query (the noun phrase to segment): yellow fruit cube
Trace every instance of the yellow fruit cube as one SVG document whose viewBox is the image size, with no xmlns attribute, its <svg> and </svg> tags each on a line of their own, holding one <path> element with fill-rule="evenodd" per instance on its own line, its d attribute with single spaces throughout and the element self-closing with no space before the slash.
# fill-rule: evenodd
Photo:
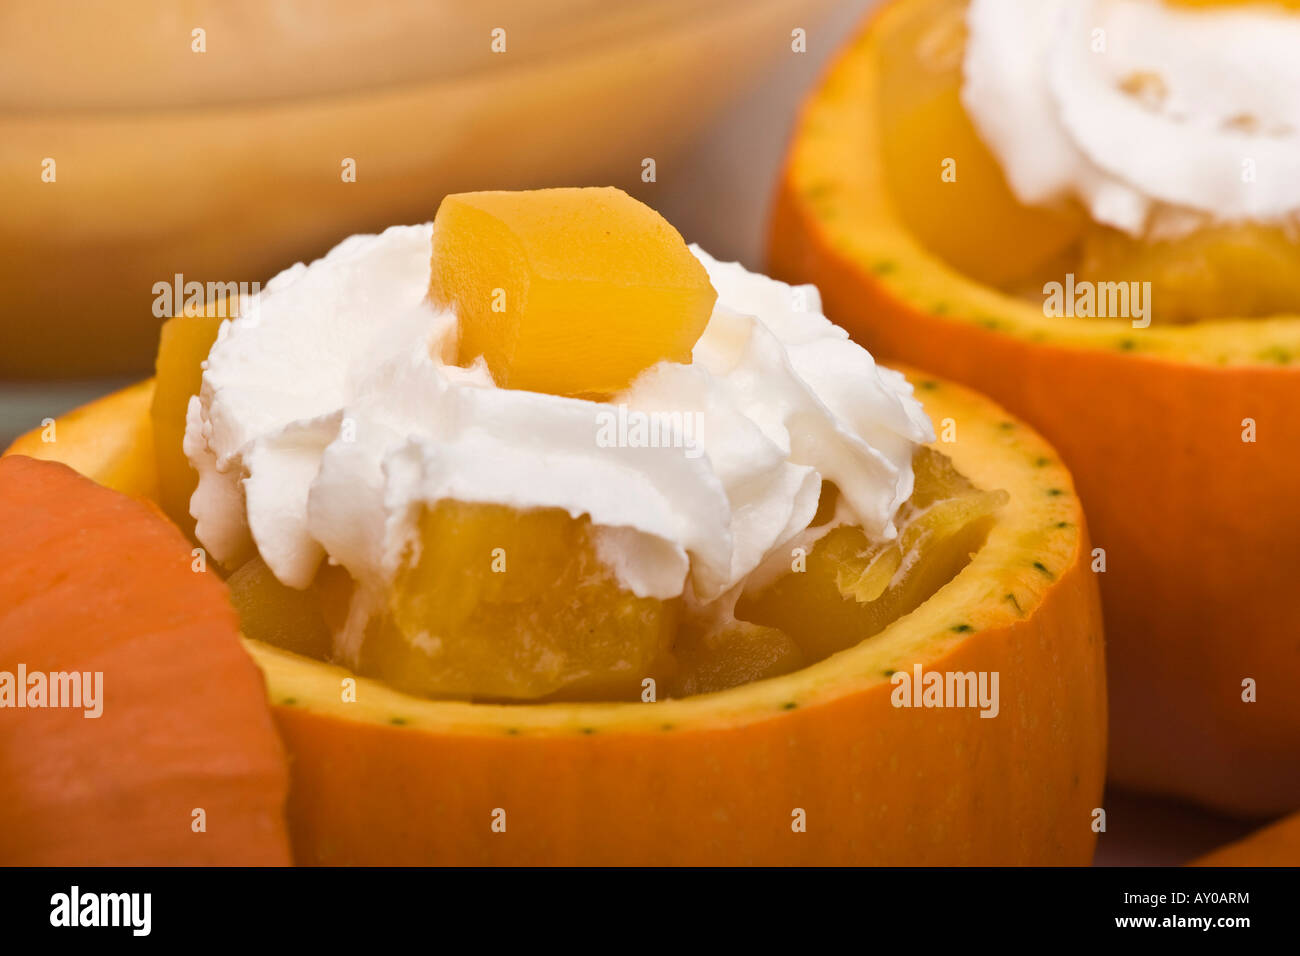
<svg viewBox="0 0 1300 956">
<path fill-rule="evenodd" d="M 198 476 L 183 452 L 182 445 L 189 399 L 200 391 L 203 363 L 215 342 L 223 317 L 214 314 L 200 315 L 181 314 L 168 320 L 162 327 L 156 362 L 156 386 L 151 410 L 159 481 L 160 503 L 166 515 L 193 539 L 195 523 L 189 512 L 190 499 L 198 483 Z M 225 311 L 212 306 L 207 312 Z"/>
<path fill-rule="evenodd" d="M 322 607 L 322 596 L 315 582 L 311 588 L 299 590 L 280 583 L 262 559 L 258 557 L 248 561 L 233 573 L 228 580 L 231 600 L 239 615 L 241 630 L 245 636 L 314 658 L 327 659 L 332 651 L 332 638 Z M 330 580 L 330 575 L 321 575 L 319 580 Z M 337 571 L 326 566 L 325 570 Z"/>
<path fill-rule="evenodd" d="M 388 597 L 388 612 L 373 619 L 362 643 L 359 670 L 408 691 L 428 696 L 510 700 L 562 697 L 566 699 L 638 699 L 644 678 L 657 676 L 665 666 L 676 631 L 677 603 L 638 597 L 620 587 L 612 572 L 597 559 L 589 518 L 575 519 L 555 508 L 521 512 L 504 506 L 441 501 L 425 510 L 420 520 L 420 543 L 410 562 L 399 572 Z"/>
<path fill-rule="evenodd" d="M 757 593 L 743 595 L 735 612 L 741 619 L 785 632 L 797 643 L 808 661 L 816 661 L 861 642 L 921 605 L 959 572 L 982 544 L 1007 496 L 1005 491 L 981 491 L 955 470 L 949 458 L 924 446 L 914 455 L 915 489 L 898 517 L 899 536 L 891 541 L 871 541 L 859 527 L 839 526 L 820 539 L 808 556 L 806 572 L 787 574 Z"/>
<path fill-rule="evenodd" d="M 881 112 L 881 145 L 892 203 L 903 221 L 924 246 L 959 271 L 979 281 L 1005 289 L 1016 288 L 1043 272 L 1054 273 L 1056 259 L 1072 247 L 1084 222 L 1083 212 L 1074 202 L 1052 209 L 1022 206 L 1011 191 L 997 159 L 981 139 L 961 102 L 962 61 L 966 41 L 964 0 L 924 5 L 885 52 L 879 101 Z"/>
<path fill-rule="evenodd" d="M 688 626 L 681 629 L 674 650 L 675 664 L 669 684 L 671 697 L 681 697 L 713 692 L 792 672 L 805 664 L 805 658 L 798 644 L 781 630 L 738 620 L 734 620 L 702 631 Z"/>
<path fill-rule="evenodd" d="M 1185 323 L 1217 318 L 1294 314 L 1300 310 L 1300 245 L 1285 228 L 1255 224 L 1233 224 L 1205 227 L 1177 239 L 1153 241 L 1136 239 L 1108 227 L 1094 226 L 1085 231 L 1079 265 L 1075 269 L 1079 280 L 1093 282 L 1151 283 L 1146 299 L 1150 319 L 1158 323 Z"/>
<path fill-rule="evenodd" d="M 453 308 L 459 317 L 461 364 L 483 355 L 498 386 L 563 395 L 609 395 L 627 386 L 638 373 L 660 361 L 690 362 L 692 348 L 709 320 L 716 297 L 705 270 L 676 231 L 661 215 L 620 190 L 606 187 L 447 195 L 439 207 L 433 230 L 431 297 L 436 304 Z"/>
</svg>

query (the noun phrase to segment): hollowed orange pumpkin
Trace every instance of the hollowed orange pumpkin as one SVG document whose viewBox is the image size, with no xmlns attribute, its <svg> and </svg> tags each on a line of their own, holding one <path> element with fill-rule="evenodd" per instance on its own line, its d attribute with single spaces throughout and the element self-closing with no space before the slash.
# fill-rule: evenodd
<svg viewBox="0 0 1300 956">
<path fill-rule="evenodd" d="M 292 758 L 289 814 L 295 857 L 301 863 L 760 864 L 1085 864 L 1091 859 L 1105 766 L 1105 691 L 1099 606 L 1081 508 L 1058 457 L 1035 433 L 983 398 L 937 379 L 913 375 L 921 399 L 935 420 L 954 419 L 958 441 L 938 446 L 978 487 L 1004 489 L 1010 497 L 974 559 L 931 599 L 860 644 L 793 673 L 711 694 L 643 703 L 481 704 L 421 699 L 331 665 L 253 641 L 245 644 L 265 674 L 276 717 Z M 125 488 L 148 495 L 151 455 L 148 383 L 102 400 L 58 423 L 58 443 L 42 445 L 36 433 L 14 447 L 89 464 L 92 477 L 123 477 Z M 917 666 L 926 672 L 999 674 L 999 713 L 987 719 L 973 707 L 894 707 L 894 675 Z"/>
<path fill-rule="evenodd" d="M 946 79 L 897 72 L 903 49 L 955 6 L 953 0 L 896 0 L 882 8 L 839 58 L 805 106 L 794 136 L 771 223 L 770 271 L 782 279 L 818 284 L 829 315 L 877 354 L 925 368 L 984 391 L 1043 432 L 1075 474 L 1094 534 L 1108 640 L 1112 780 L 1120 785 L 1175 794 L 1246 815 L 1280 812 L 1300 806 L 1300 609 L 1294 580 L 1300 565 L 1300 513 L 1295 490 L 1296 451 L 1300 442 L 1300 317 L 1232 319 L 1134 329 L 1126 319 L 1047 318 L 1040 306 L 969 279 L 920 239 L 899 214 L 897 182 L 912 167 L 915 190 L 942 190 L 941 163 L 956 150 L 959 170 L 988 165 L 977 139 L 958 130 L 929 129 L 900 175 L 900 144 L 887 135 L 883 119 L 955 94 L 951 56 Z M 987 268 L 1012 262 L 1027 244 L 1051 245 L 1053 224 L 1040 216 L 964 244 Z M 886 99 L 904 88 L 917 93 L 911 108 Z M 953 203 L 980 199 L 953 191 Z"/>
</svg>

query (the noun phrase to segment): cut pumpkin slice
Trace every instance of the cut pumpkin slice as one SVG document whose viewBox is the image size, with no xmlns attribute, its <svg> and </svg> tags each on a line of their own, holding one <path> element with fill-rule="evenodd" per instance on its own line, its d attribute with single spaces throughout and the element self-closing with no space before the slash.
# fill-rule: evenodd
<svg viewBox="0 0 1300 956">
<path fill-rule="evenodd" d="M 290 859 L 284 812 L 288 780 L 284 753 L 266 702 L 264 681 L 240 643 L 236 615 L 216 575 L 194 571 L 190 543 L 151 506 L 98 486 L 61 464 L 10 455 L 0 460 L 0 705 L 0 865 L 287 864 Z M 109 434 L 101 435 L 99 462 L 115 463 L 141 455 L 131 466 L 145 471 L 150 449 L 130 445 L 147 388 L 121 394 Z M 70 433 L 85 439 L 107 423 L 93 407 L 84 411 L 89 429 L 84 435 L 75 416 L 64 421 Z"/>
<path fill-rule="evenodd" d="M 928 60 L 916 52 L 941 50 L 953 37 L 933 35 L 962 10 L 957 0 L 899 0 L 884 6 L 838 60 L 806 105 L 794 135 L 770 231 L 771 272 L 781 279 L 818 285 L 829 316 L 882 358 L 919 365 L 988 393 L 1043 433 L 1075 473 L 1099 550 L 1095 557 L 1107 619 L 1112 779 L 1121 786 L 1180 795 L 1232 812 L 1263 816 L 1300 806 L 1300 610 L 1293 579 L 1300 564 L 1300 510 L 1295 503 L 1295 459 L 1300 437 L 1300 315 L 1133 328 L 1129 320 L 1046 317 L 1042 307 L 961 274 L 918 231 L 944 217 L 909 222 L 899 213 L 896 179 L 902 146 L 889 135 L 908 108 L 899 90 L 935 91 L 958 82 L 961 49 Z M 943 202 L 941 133 L 909 161 L 936 205 Z M 992 233 L 1007 263 L 1025 256 L 1000 222 Z M 1051 223 L 1039 222 L 1038 247 L 1052 254 Z M 958 178 L 979 168 L 957 155 Z"/>
<path fill-rule="evenodd" d="M 1081 508 L 1067 472 L 1040 437 L 985 399 L 928 376 L 911 376 L 931 417 L 958 421 L 959 442 L 938 446 L 977 487 L 1006 489 L 1008 499 L 971 562 L 930 599 L 874 636 L 813 665 L 788 671 L 792 650 L 774 642 L 753 676 L 776 675 L 715 693 L 638 703 L 483 704 L 426 700 L 324 663 L 252 640 L 247 646 L 264 671 L 278 721 L 293 760 L 289 813 L 295 857 L 300 863 L 583 864 L 1087 864 L 1093 853 L 1092 810 L 1100 804 L 1105 762 L 1105 683 L 1098 599 Z M 975 707 L 896 707 L 900 677 L 916 668 L 948 675 L 999 675 L 999 713 L 986 720 Z M 128 403 L 118 394 L 83 410 L 80 427 L 119 437 L 125 454 L 135 439 Z"/>
</svg>

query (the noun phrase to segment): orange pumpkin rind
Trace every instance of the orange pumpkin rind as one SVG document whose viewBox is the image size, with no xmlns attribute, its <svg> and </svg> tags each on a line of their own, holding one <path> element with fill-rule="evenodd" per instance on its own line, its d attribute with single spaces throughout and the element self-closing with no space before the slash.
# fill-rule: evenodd
<svg viewBox="0 0 1300 956">
<path fill-rule="evenodd" d="M 1124 319 L 1047 318 L 1040 307 L 964 278 L 929 251 L 902 225 L 886 190 L 877 109 L 882 81 L 877 65 L 893 31 L 925 12 L 925 4 L 896 0 L 880 9 L 840 56 L 802 110 L 776 200 L 769 243 L 770 271 L 781 279 L 818 285 L 828 314 L 884 360 L 912 364 L 980 390 L 1022 417 L 1051 442 L 1074 473 L 1106 571 L 1099 574 L 1106 617 L 1112 738 L 1110 777 L 1117 785 L 1191 798 L 1227 812 L 1264 816 L 1300 807 L 1300 645 L 1300 604 L 1294 600 L 1294 570 L 1300 566 L 1300 508 L 1295 507 L 1295 457 L 1300 437 L 1300 317 L 1231 319 L 1137 329 Z"/>
<path fill-rule="evenodd" d="M 1099 606 L 1081 508 L 1060 459 L 1036 434 L 981 397 L 929 376 L 913 375 L 921 399 L 935 420 L 955 419 L 959 440 L 940 449 L 981 487 L 1006 489 L 1012 498 L 972 563 L 922 607 L 861 644 L 794 673 L 708 695 L 649 703 L 490 705 L 419 699 L 336 667 L 251 641 L 245 645 L 264 672 L 280 730 L 293 760 L 289 815 L 296 861 L 329 864 L 1087 864 L 1095 847 L 1091 813 L 1100 804 L 1105 762 L 1105 682 Z M 893 675 L 917 664 L 927 671 L 999 673 L 999 714 L 987 720 L 976 709 L 893 707 Z M 80 412 L 79 427 L 60 430 L 61 451 L 74 456 L 81 428 L 94 432 L 96 441 L 119 441 L 124 455 L 139 442 L 136 396 L 119 392 Z"/>
</svg>

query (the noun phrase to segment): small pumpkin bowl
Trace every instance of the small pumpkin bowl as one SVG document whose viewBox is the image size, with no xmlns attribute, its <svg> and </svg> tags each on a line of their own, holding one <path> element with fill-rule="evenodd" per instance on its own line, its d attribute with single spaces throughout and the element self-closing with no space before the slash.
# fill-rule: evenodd
<svg viewBox="0 0 1300 956">
<path fill-rule="evenodd" d="M 829 315 L 879 356 L 923 367 L 987 393 L 1044 434 L 1075 474 L 1094 535 L 1108 641 L 1111 780 L 1122 786 L 1178 796 L 1241 815 L 1270 815 L 1300 806 L 1300 606 L 1294 581 L 1300 568 L 1300 514 L 1294 479 L 1300 425 L 1300 316 L 1235 319 L 1135 328 L 1129 320 L 1047 317 L 1039 305 L 974 281 L 949 265 L 902 220 L 896 189 L 930 190 L 931 208 L 942 210 L 940 167 L 958 143 L 961 170 L 992 162 L 970 132 L 927 124 L 920 111 L 939 97 L 956 98 L 961 56 L 938 56 L 933 70 L 916 71 L 912 51 L 946 21 L 959 21 L 964 0 L 894 0 L 879 11 L 843 52 L 806 104 L 794 133 L 771 224 L 768 271 L 784 280 L 818 284 Z M 924 130 L 924 150 L 900 157 L 898 140 L 883 135 L 885 112 Z M 984 251 L 991 260 L 1031 241 L 1026 228 L 985 238 Z"/>
<path fill-rule="evenodd" d="M 1040 436 L 982 396 L 925 374 L 910 376 L 934 420 L 953 419 L 958 440 L 940 447 L 980 487 L 1007 489 L 1010 499 L 972 562 L 921 607 L 860 644 L 794 673 L 715 693 L 653 703 L 479 704 L 417 698 L 331 665 L 251 640 L 245 646 L 264 673 L 277 723 L 290 755 L 289 827 L 296 861 L 313 864 L 1088 864 L 1093 856 L 1106 762 L 1106 696 L 1100 607 L 1082 510 L 1066 468 Z M 144 499 L 157 495 L 148 380 L 56 420 L 51 443 L 34 431 L 7 452 L 62 460 L 91 477 Z M 921 672 L 968 676 L 996 690 L 996 707 L 899 707 L 901 678 Z"/>
</svg>

